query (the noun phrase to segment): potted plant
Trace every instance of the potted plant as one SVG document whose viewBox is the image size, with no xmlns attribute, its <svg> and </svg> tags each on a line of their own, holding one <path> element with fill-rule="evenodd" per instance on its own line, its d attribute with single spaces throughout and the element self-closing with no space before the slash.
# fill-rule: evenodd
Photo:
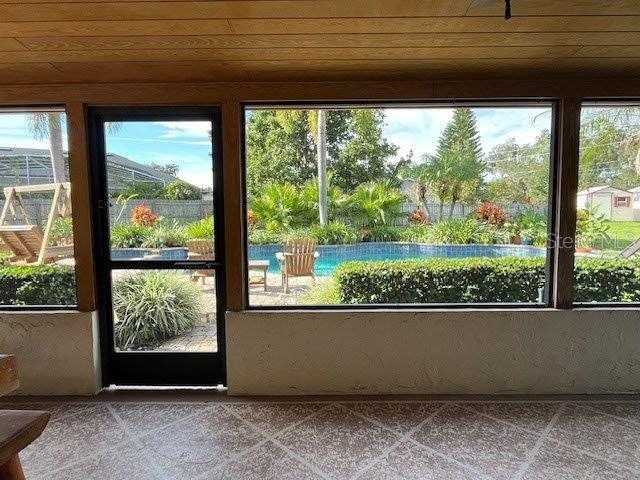
<svg viewBox="0 0 640 480">
<path fill-rule="evenodd" d="M 519 224 L 516 222 L 508 222 L 504 224 L 504 229 L 508 232 L 511 244 L 518 245 L 522 244 L 521 232 Z"/>
</svg>

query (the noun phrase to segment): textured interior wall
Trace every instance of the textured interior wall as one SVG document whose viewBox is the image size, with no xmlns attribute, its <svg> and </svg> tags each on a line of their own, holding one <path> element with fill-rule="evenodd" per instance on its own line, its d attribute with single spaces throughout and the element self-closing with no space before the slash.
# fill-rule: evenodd
<svg viewBox="0 0 640 480">
<path fill-rule="evenodd" d="M 93 395 L 100 390 L 100 367 L 97 315 L 93 313 L 67 312 L 56 312 L 10 313 L 2 312 L 0 316 L 0 353 L 14 353 L 17 357 L 21 387 L 17 393 L 25 395 Z"/>
<path fill-rule="evenodd" d="M 228 312 L 226 326 L 229 394 L 299 395 L 306 394 L 496 394 L 640 392 L 640 312 L 636 310 L 584 310 L 564 311 L 542 310 L 512 311 L 396 311 L 379 312 L 299 311 L 286 312 Z"/>
</svg>

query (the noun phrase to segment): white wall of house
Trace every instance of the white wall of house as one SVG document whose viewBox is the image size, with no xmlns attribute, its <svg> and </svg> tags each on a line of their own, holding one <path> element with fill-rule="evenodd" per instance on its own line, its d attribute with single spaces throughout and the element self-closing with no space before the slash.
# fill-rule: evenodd
<svg viewBox="0 0 640 480">
<path fill-rule="evenodd" d="M 229 394 L 236 395 L 375 394 L 516 394 L 640 392 L 640 312 L 630 309 L 591 309 L 567 311 L 546 309 L 498 310 L 456 310 L 402 311 L 390 309 L 383 311 L 262 311 L 228 312 L 226 316 L 228 382 Z"/>
</svg>

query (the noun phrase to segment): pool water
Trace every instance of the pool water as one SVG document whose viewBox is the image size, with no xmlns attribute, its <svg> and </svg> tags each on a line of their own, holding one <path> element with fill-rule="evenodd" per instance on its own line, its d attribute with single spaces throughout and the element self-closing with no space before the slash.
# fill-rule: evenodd
<svg viewBox="0 0 640 480">
<path fill-rule="evenodd" d="M 512 256 L 523 257 L 543 257 L 547 254 L 545 248 L 516 245 L 435 245 L 404 243 L 381 243 L 362 243 L 351 245 L 321 245 L 316 248 L 320 255 L 316 262 L 314 270 L 316 275 L 323 276 L 330 275 L 338 264 L 348 261 L 424 259 L 431 258 L 502 257 Z M 250 245 L 248 251 L 250 260 L 269 260 L 269 273 L 279 273 L 279 266 L 274 254 L 282 251 L 282 245 Z"/>
</svg>

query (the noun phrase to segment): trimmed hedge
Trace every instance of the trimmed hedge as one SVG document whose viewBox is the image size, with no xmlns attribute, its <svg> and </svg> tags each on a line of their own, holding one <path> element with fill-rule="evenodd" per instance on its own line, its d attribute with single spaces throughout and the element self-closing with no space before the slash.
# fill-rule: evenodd
<svg viewBox="0 0 640 480">
<path fill-rule="evenodd" d="M 343 263 L 336 268 L 334 275 L 342 303 L 353 304 L 397 303 L 486 303 L 509 302 L 537 302 L 545 278 L 545 258 L 504 257 L 500 258 L 479 258 L 352 262 Z M 622 301 L 640 301 L 640 260 L 623 260 L 577 259 L 576 264 L 575 299 L 580 302 L 599 301 L 603 302 Z"/>
<path fill-rule="evenodd" d="M 75 275 L 73 269 L 69 267 L 39 266 L 5 266 L 0 268 L 0 305 L 59 305 L 64 306 L 76 304 L 76 296 Z"/>
</svg>

